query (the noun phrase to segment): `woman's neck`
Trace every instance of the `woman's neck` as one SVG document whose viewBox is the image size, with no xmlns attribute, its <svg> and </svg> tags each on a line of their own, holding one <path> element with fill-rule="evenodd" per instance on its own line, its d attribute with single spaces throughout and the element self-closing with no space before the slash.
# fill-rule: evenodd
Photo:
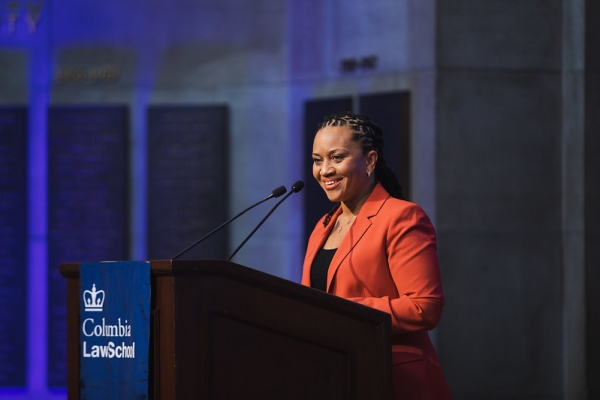
<svg viewBox="0 0 600 400">
<path fill-rule="evenodd" d="M 348 217 L 351 217 L 357 215 L 364 204 L 374 189 L 376 182 L 370 185 L 360 194 L 356 198 L 349 202 L 341 202 L 342 214 Z"/>
</svg>

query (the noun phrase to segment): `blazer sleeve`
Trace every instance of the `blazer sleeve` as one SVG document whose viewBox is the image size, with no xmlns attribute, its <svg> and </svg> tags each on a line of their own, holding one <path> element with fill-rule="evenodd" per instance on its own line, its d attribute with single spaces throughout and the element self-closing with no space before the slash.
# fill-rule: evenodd
<svg viewBox="0 0 600 400">
<path fill-rule="evenodd" d="M 381 235 L 385 243 L 386 252 L 385 256 L 393 282 L 397 290 L 397 294 L 386 294 L 381 297 L 355 297 L 349 299 L 391 314 L 392 320 L 392 330 L 395 334 L 434 329 L 440 321 L 444 302 L 437 252 L 436 240 L 434 228 L 426 214 L 418 205 L 410 203 L 398 212 L 392 212 L 381 215 L 375 223 L 383 225 Z"/>
</svg>

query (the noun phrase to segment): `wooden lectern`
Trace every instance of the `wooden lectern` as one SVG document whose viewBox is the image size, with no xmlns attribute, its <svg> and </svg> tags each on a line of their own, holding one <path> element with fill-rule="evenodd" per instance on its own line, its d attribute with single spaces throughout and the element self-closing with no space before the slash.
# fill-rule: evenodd
<svg viewBox="0 0 600 400">
<path fill-rule="evenodd" d="M 150 398 L 167 400 L 182 399 L 354 399 L 391 399 L 391 317 L 386 313 L 231 262 L 214 260 L 165 260 L 151 262 L 151 308 L 149 388 Z M 68 399 L 80 399 L 79 367 L 80 363 L 79 334 L 79 264 L 60 265 L 61 274 L 67 278 Z"/>
</svg>

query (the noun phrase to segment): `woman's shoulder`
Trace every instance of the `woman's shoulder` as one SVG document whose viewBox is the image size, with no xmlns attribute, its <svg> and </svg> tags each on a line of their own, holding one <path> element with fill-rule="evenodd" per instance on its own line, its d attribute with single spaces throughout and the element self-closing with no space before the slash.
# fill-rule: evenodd
<svg viewBox="0 0 600 400">
<path fill-rule="evenodd" d="M 380 208 L 371 216 L 380 221 L 380 222 L 385 221 L 384 225 L 401 227 L 416 226 L 420 226 L 427 229 L 434 229 L 430 218 L 419 204 L 409 201 L 388 196 L 381 204 Z"/>
<path fill-rule="evenodd" d="M 411 201 L 396 198 L 390 195 L 381 185 L 377 185 L 369 199 L 367 201 L 368 205 L 366 210 L 370 213 L 374 212 L 379 213 L 379 212 L 406 215 L 412 214 L 425 215 L 425 213 L 421 206 Z"/>
<path fill-rule="evenodd" d="M 390 196 L 385 202 L 382 206 L 382 211 L 397 214 L 405 215 L 409 215 L 426 216 L 426 214 L 422 207 L 416 203 L 411 202 L 407 200 L 399 199 Z"/>
</svg>

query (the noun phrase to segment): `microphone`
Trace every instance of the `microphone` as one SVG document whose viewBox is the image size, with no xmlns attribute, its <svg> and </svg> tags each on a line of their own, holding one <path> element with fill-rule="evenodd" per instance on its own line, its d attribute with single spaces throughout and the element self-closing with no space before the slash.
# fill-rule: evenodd
<svg viewBox="0 0 600 400">
<path fill-rule="evenodd" d="M 242 215 L 246 212 L 255 207 L 272 198 L 276 198 L 282 195 L 288 191 L 284 186 L 280 186 L 272 191 L 270 195 L 258 202 L 252 205 L 233 217 L 222 224 L 213 230 L 173 257 L 173 260 L 178 258 L 185 253 L 227 225 L 231 222 L 236 219 Z"/>
<path fill-rule="evenodd" d="M 237 253 L 241 248 L 252 236 L 283 201 L 285 201 L 292 193 L 296 193 L 302 190 L 304 186 L 304 182 L 300 180 L 292 184 L 291 191 L 278 202 L 260 222 L 254 229 L 246 238 L 235 250 L 227 260 L 230 261 Z"/>
</svg>

